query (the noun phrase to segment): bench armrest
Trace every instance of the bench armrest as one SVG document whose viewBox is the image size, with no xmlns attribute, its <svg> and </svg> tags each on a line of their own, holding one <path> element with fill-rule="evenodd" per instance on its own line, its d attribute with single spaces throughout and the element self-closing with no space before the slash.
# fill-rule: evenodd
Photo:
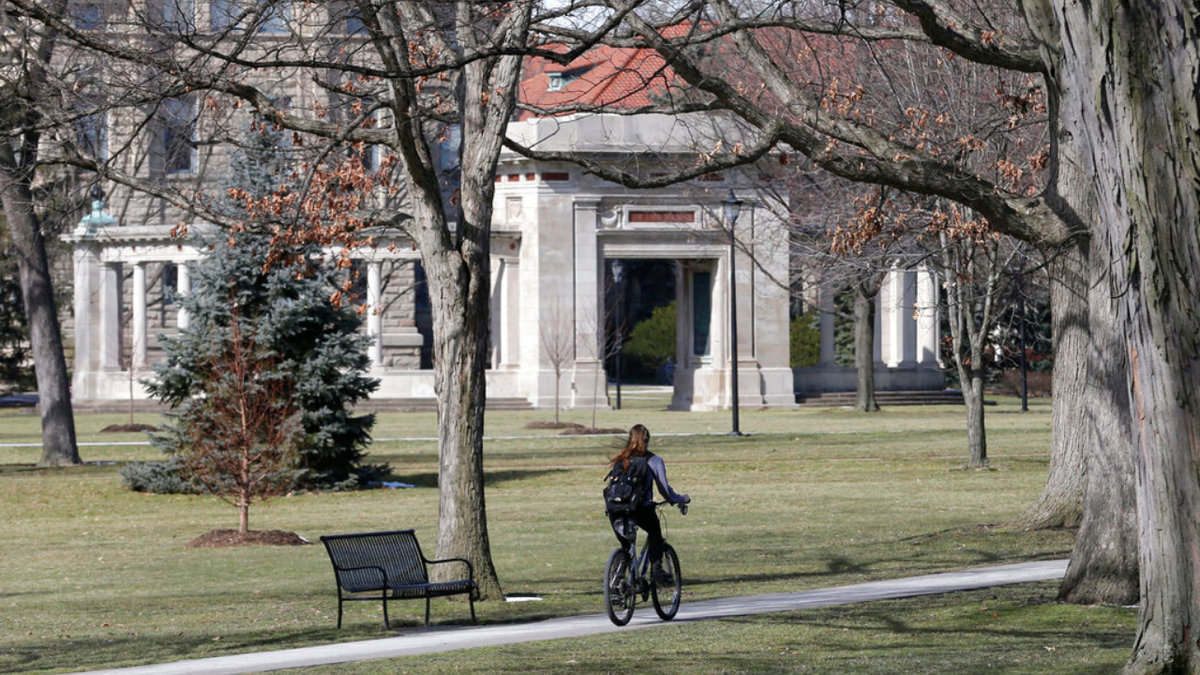
<svg viewBox="0 0 1200 675">
<path fill-rule="evenodd" d="M 449 558 L 451 559 L 430 560 L 426 559 L 424 562 L 427 564 L 439 564 L 456 562 L 460 562 L 466 565 L 468 570 L 468 578 L 474 582 L 474 572 L 472 563 L 468 560 L 463 558 Z"/>
<path fill-rule="evenodd" d="M 388 585 L 388 579 L 386 570 L 383 567 L 371 565 L 354 567 L 342 567 L 334 565 L 335 573 L 345 572 L 360 571 L 369 569 L 378 571 L 382 577 L 383 585 L 385 589 Z M 339 586 L 340 584 L 340 574 L 339 577 Z"/>
</svg>

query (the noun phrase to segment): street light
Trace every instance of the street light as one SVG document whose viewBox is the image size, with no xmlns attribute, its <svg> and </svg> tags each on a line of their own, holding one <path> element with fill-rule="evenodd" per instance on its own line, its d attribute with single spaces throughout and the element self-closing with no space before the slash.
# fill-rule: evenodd
<svg viewBox="0 0 1200 675">
<path fill-rule="evenodd" d="M 735 255 L 736 251 L 735 243 L 734 228 L 742 206 L 742 201 L 738 200 L 731 189 L 727 199 L 722 202 L 723 214 L 729 230 L 730 253 L 729 258 L 730 321 L 731 333 L 731 367 L 732 405 L 732 427 L 731 436 L 741 436 L 739 425 L 738 355 Z"/>
<path fill-rule="evenodd" d="M 616 386 L 616 410 L 622 410 L 621 393 L 621 353 L 623 346 L 623 318 L 622 314 L 624 295 L 623 281 L 624 277 L 624 260 L 614 260 L 612 265 L 615 290 L 615 301 L 616 341 L 615 364 Z"/>
</svg>

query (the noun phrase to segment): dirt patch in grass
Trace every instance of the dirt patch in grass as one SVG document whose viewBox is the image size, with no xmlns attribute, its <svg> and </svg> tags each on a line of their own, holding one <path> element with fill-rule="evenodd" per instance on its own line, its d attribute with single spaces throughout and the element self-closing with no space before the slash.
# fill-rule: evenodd
<svg viewBox="0 0 1200 675">
<path fill-rule="evenodd" d="M 528 429 L 584 429 L 583 425 L 577 423 L 567 422 L 534 421 L 525 424 L 523 428 Z"/>
<path fill-rule="evenodd" d="M 240 532 L 229 529 L 215 529 L 189 542 L 186 546 L 190 548 L 214 548 L 248 546 L 294 546 L 307 545 L 312 543 L 291 532 L 276 530 Z"/>
<path fill-rule="evenodd" d="M 157 427 L 152 425 L 137 423 L 135 424 L 117 424 L 109 425 L 100 430 L 103 433 L 117 433 L 140 432 L 156 432 L 161 430 Z"/>
<path fill-rule="evenodd" d="M 577 428 L 573 428 L 562 431 L 561 435 L 602 435 L 625 434 L 629 430 L 620 428 L 589 428 L 580 426 Z"/>
</svg>

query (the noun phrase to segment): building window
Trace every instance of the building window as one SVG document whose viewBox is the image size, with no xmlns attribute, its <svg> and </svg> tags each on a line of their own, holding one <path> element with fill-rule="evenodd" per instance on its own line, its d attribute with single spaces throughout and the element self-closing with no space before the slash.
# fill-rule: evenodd
<svg viewBox="0 0 1200 675">
<path fill-rule="evenodd" d="M 159 26 L 162 30 L 185 31 L 190 29 L 194 26 L 195 14 L 194 0 L 162 0 L 161 7 L 161 22 Z"/>
<path fill-rule="evenodd" d="M 593 68 L 593 64 L 559 72 L 552 72 L 548 73 L 548 91 L 560 91 L 571 83 L 577 80 Z"/>
<path fill-rule="evenodd" d="M 236 0 L 212 0 L 210 4 L 210 26 L 213 31 L 225 31 L 237 27 L 244 12 Z"/>
<path fill-rule="evenodd" d="M 339 22 L 346 35 L 357 35 L 366 33 L 366 28 L 360 10 L 350 2 L 343 0 L 330 3 L 330 24 L 336 32 Z"/>
<path fill-rule="evenodd" d="M 711 285 L 712 275 L 711 271 L 694 271 L 692 277 L 693 354 L 697 356 L 707 356 L 710 351 L 710 343 L 712 300 Z"/>
<path fill-rule="evenodd" d="M 259 9 L 245 0 L 210 0 L 210 25 L 212 30 L 216 32 L 230 31 L 245 28 L 252 22 L 256 22 L 256 31 L 263 34 L 284 34 L 288 32 L 288 22 L 290 11 L 288 4 L 283 2 L 268 4 Z"/>
<path fill-rule="evenodd" d="M 74 4 L 71 8 L 72 17 L 75 28 L 79 30 L 101 30 L 104 26 L 104 13 L 99 3 L 91 2 L 85 2 L 83 3 Z"/>
<path fill-rule="evenodd" d="M 459 153 L 461 145 L 461 126 L 457 124 L 452 124 L 447 126 L 442 136 L 439 140 L 436 164 L 439 174 L 447 174 L 457 171 L 459 162 Z"/>
<path fill-rule="evenodd" d="M 94 113 L 80 118 L 75 122 L 76 140 L 80 153 L 88 157 L 102 161 L 108 159 L 108 134 L 106 117 L 104 113 Z"/>
<path fill-rule="evenodd" d="M 265 34 L 286 34 L 288 31 L 289 8 L 284 2 L 270 5 L 263 9 L 261 20 L 258 27 L 258 32 Z"/>
<path fill-rule="evenodd" d="M 381 167 L 386 151 L 385 146 L 363 143 L 357 155 L 362 163 L 364 170 L 368 172 L 377 172 Z M 362 129 L 379 129 L 384 127 L 384 116 L 383 111 L 377 110 L 362 125 Z M 364 101 L 364 106 L 369 102 Z"/>
<path fill-rule="evenodd" d="M 163 264 L 162 271 L 163 306 L 167 306 L 175 304 L 174 295 L 178 286 L 178 264 L 169 262 Z"/>
<path fill-rule="evenodd" d="M 163 100 L 161 115 L 162 129 L 161 139 L 163 155 L 163 165 L 165 173 L 169 175 L 189 174 L 196 172 L 195 113 L 194 101 L 182 97 Z"/>
</svg>

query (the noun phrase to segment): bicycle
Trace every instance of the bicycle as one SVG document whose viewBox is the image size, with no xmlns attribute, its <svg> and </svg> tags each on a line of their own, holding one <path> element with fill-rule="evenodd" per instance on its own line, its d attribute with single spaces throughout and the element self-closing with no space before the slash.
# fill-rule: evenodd
<svg viewBox="0 0 1200 675">
<path fill-rule="evenodd" d="M 661 585 L 650 578 L 650 561 L 647 548 L 638 553 L 636 549 L 636 526 L 629 519 L 633 530 L 628 548 L 618 547 L 609 557 L 605 571 L 604 597 L 607 615 L 616 626 L 625 626 L 633 616 L 638 594 L 644 603 L 651 596 L 655 610 L 661 620 L 668 621 L 675 617 L 680 605 L 682 590 L 682 580 L 678 555 L 666 541 L 666 526 L 663 527 L 663 569 L 667 577 L 666 583 Z M 661 519 L 661 506 L 670 502 L 653 502 Z M 681 514 L 686 516 L 688 504 L 679 504 Z"/>
</svg>

